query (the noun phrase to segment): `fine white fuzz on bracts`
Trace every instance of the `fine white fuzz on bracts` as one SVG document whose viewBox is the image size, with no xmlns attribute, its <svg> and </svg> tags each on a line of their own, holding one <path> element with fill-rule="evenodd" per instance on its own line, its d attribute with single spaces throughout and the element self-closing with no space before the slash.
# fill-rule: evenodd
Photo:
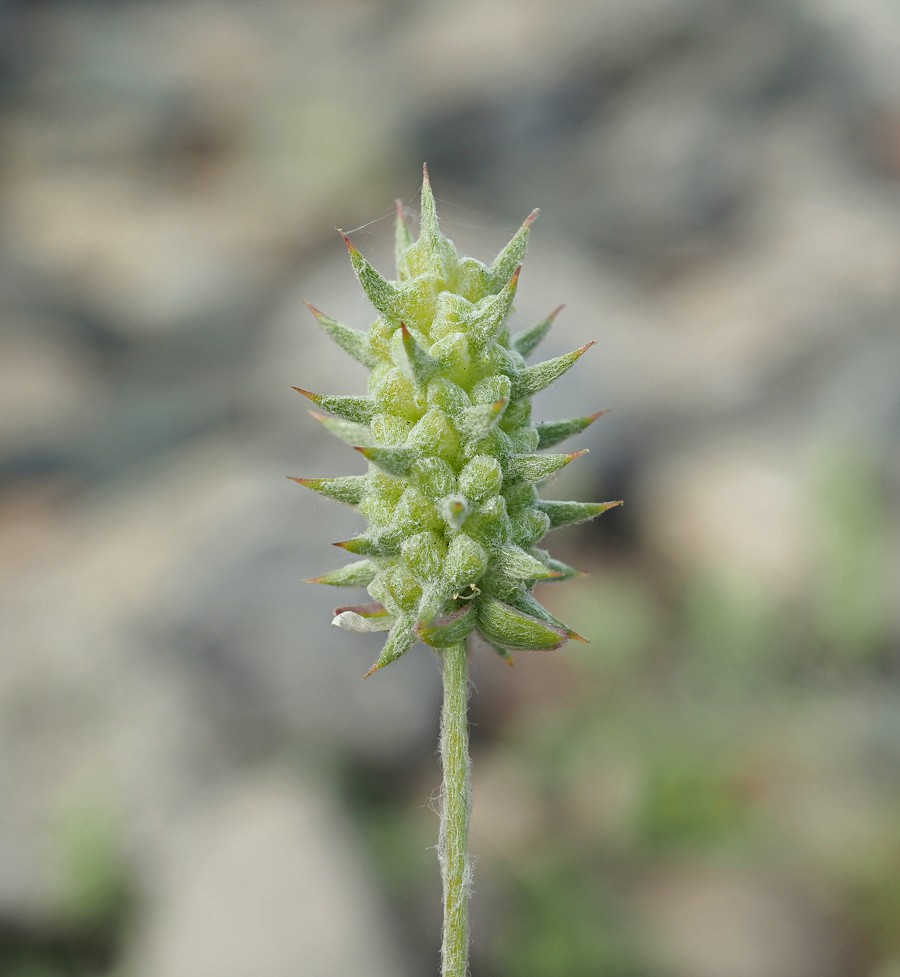
<svg viewBox="0 0 900 977">
<path fill-rule="evenodd" d="M 369 674 L 398 659 L 419 641 L 439 649 L 458 645 L 475 629 L 506 658 L 511 650 L 553 649 L 579 636 L 549 613 L 531 594 L 536 582 L 564 580 L 578 573 L 536 546 L 549 530 L 591 519 L 619 503 L 583 503 L 540 500 L 536 487 L 584 453 L 537 453 L 581 432 L 604 412 L 556 422 L 532 422 L 531 397 L 562 377 L 593 344 L 530 366 L 524 360 L 544 338 L 560 309 L 533 327 L 511 336 L 508 325 L 534 211 L 490 266 L 460 255 L 441 232 L 426 168 L 423 179 L 419 238 L 414 241 L 402 208 L 398 204 L 396 234 L 397 281 L 386 280 L 343 235 L 355 273 L 379 316 L 366 332 L 345 326 L 309 305 L 320 325 L 350 356 L 371 369 L 366 396 L 332 396 L 295 388 L 325 413 L 312 413 L 326 428 L 360 452 L 368 463 L 366 475 L 294 479 L 299 483 L 337 501 L 356 507 L 368 520 L 368 528 L 359 536 L 334 544 L 362 558 L 313 580 L 327 585 L 366 587 L 375 602 L 336 609 L 333 624 L 354 631 L 387 631 L 386 644 Z"/>
</svg>

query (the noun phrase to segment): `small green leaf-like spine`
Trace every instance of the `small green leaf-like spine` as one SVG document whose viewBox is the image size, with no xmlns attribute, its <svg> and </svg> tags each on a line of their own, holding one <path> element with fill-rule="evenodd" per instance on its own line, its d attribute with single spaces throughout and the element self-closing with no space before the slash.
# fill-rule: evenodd
<svg viewBox="0 0 900 977">
<path fill-rule="evenodd" d="M 426 169 L 423 180 L 419 239 L 414 241 L 402 205 L 398 204 L 395 245 L 398 281 L 386 280 L 343 235 L 354 270 L 378 316 L 367 332 L 344 326 L 309 305 L 322 328 L 342 349 L 371 370 L 366 396 L 330 396 L 295 388 L 332 417 L 314 414 L 330 431 L 362 453 L 368 468 L 366 475 L 293 479 L 321 494 L 359 509 L 370 522 L 365 533 L 335 545 L 364 558 L 312 581 L 334 586 L 366 586 L 375 604 L 340 608 L 334 623 L 352 630 L 388 630 L 386 644 L 369 674 L 398 659 L 419 641 L 440 649 L 459 645 L 475 629 L 506 658 L 510 649 L 554 649 L 577 635 L 547 612 L 531 593 L 536 582 L 566 579 L 579 573 L 535 546 L 548 530 L 589 520 L 619 503 L 556 502 L 539 499 L 535 487 L 585 452 L 538 454 L 583 430 L 601 414 L 548 423 L 532 423 L 530 398 L 566 373 L 593 344 L 528 367 L 525 361 L 548 332 L 561 306 L 541 322 L 510 337 L 508 325 L 535 210 L 490 266 L 460 256 L 441 230 Z"/>
</svg>

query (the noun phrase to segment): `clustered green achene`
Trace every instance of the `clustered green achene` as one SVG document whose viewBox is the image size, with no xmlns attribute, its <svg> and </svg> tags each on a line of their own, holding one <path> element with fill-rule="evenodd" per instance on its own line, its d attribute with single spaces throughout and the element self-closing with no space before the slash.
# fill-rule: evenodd
<svg viewBox="0 0 900 977">
<path fill-rule="evenodd" d="M 537 454 L 582 431 L 602 413 L 552 423 L 532 423 L 530 398 L 562 376 L 593 343 L 565 355 L 527 367 L 525 359 L 545 337 L 559 309 L 536 326 L 511 336 L 507 325 L 535 210 L 489 267 L 470 257 L 459 257 L 452 242 L 441 234 L 426 168 L 422 185 L 420 235 L 414 242 L 402 208 L 398 203 L 396 234 L 397 282 L 385 280 L 344 235 L 356 276 L 379 316 L 366 333 L 343 325 L 310 306 L 319 323 L 346 352 L 371 369 L 366 396 L 329 396 L 296 389 L 332 416 L 313 414 L 333 433 L 356 448 L 369 462 L 366 475 L 294 479 L 317 492 L 358 508 L 370 522 L 364 534 L 336 545 L 362 558 L 313 581 L 329 585 L 367 587 L 374 603 L 337 608 L 334 623 L 351 631 L 388 631 L 382 652 L 369 674 L 398 659 L 419 640 L 438 649 L 460 644 L 475 629 L 505 658 L 515 649 L 554 649 L 579 636 L 547 611 L 532 595 L 535 582 L 564 580 L 578 573 L 536 546 L 551 529 L 588 520 L 618 504 L 548 501 L 538 498 L 537 486 L 585 452 Z"/>
</svg>

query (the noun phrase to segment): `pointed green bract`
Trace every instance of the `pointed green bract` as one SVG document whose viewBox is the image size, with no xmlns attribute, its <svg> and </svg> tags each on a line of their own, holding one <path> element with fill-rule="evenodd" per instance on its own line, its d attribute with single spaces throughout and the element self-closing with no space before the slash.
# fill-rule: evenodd
<svg viewBox="0 0 900 977">
<path fill-rule="evenodd" d="M 587 503 L 537 500 L 536 507 L 550 518 L 550 528 L 557 528 L 586 522 L 615 507 L 621 505 L 622 501 L 616 501 L 601 503 Z"/>
<path fill-rule="evenodd" d="M 333 434 L 351 446 L 374 447 L 375 443 L 370 426 L 339 418 L 328 417 L 311 411 L 311 415 Z"/>
<path fill-rule="evenodd" d="M 513 397 L 531 396 L 545 389 L 571 368 L 595 342 L 591 342 L 580 348 L 567 354 L 536 364 L 513 378 L 512 385 Z"/>
<path fill-rule="evenodd" d="M 497 567 L 503 574 L 512 579 L 529 580 L 542 580 L 551 579 L 558 576 L 557 572 L 548 568 L 541 562 L 519 547 L 509 545 L 500 549 L 496 555 Z"/>
<path fill-rule="evenodd" d="M 430 378 L 439 372 L 441 365 L 440 361 L 434 358 L 427 353 L 412 335 L 405 324 L 401 324 L 402 341 L 412 375 L 418 385 L 424 386 Z"/>
<path fill-rule="evenodd" d="M 509 402 L 505 399 L 500 399 L 490 404 L 479 405 L 465 409 L 456 420 L 456 425 L 464 436 L 476 441 L 486 437 L 499 422 Z"/>
<path fill-rule="evenodd" d="M 344 235 L 354 271 L 378 315 L 367 333 L 341 324 L 309 306 L 324 330 L 350 355 L 371 368 L 367 396 L 324 395 L 296 388 L 330 416 L 313 415 L 334 434 L 355 447 L 369 462 L 366 475 L 294 479 L 320 494 L 357 507 L 370 523 L 362 534 L 335 545 L 365 558 L 314 580 L 332 586 L 366 586 L 375 603 L 341 607 L 333 623 L 358 632 L 389 630 L 384 649 L 369 674 L 398 659 L 418 641 L 441 650 L 459 648 L 473 629 L 507 659 L 510 649 L 552 649 L 580 636 L 550 614 L 531 594 L 535 583 L 563 580 L 579 573 L 536 546 L 548 530 L 585 521 L 616 505 L 541 501 L 536 487 L 585 452 L 538 454 L 585 429 L 599 415 L 533 424 L 530 398 L 564 375 L 591 345 L 528 367 L 524 360 L 544 339 L 561 307 L 535 326 L 510 336 L 509 323 L 534 211 L 490 266 L 460 256 L 441 230 L 427 169 L 423 170 L 419 237 L 414 239 L 402 206 L 398 202 L 395 233 L 396 281 L 386 280 Z"/>
<path fill-rule="evenodd" d="M 583 572 L 560 561 L 549 556 L 545 561 L 547 568 L 556 572 L 553 577 L 547 578 L 549 582 L 560 582 L 577 577 L 584 576 Z"/>
<path fill-rule="evenodd" d="M 559 313 L 563 310 L 564 306 L 560 305 L 555 309 L 543 320 L 529 329 L 515 335 L 512 339 L 511 344 L 512 348 L 522 356 L 527 357 L 540 343 L 546 336 Z"/>
<path fill-rule="evenodd" d="M 561 647 L 569 637 L 563 628 L 541 620 L 495 598 L 486 597 L 479 601 L 478 610 L 478 628 L 488 639 L 505 648 L 529 650 L 551 650 Z"/>
<path fill-rule="evenodd" d="M 389 321 L 399 320 L 401 314 L 400 295 L 399 288 L 384 278 L 362 255 L 346 235 L 342 236 L 348 249 L 356 275 L 367 296 L 377 311 Z"/>
<path fill-rule="evenodd" d="M 402 282 L 410 276 L 405 263 L 405 253 L 413 243 L 413 238 L 407 221 L 402 202 L 398 200 L 396 204 L 395 247 L 395 261 L 398 271 L 398 276 Z"/>
<path fill-rule="evenodd" d="M 368 422 L 376 413 L 376 404 L 371 398 L 365 397 L 317 394 L 296 386 L 292 388 L 323 409 L 352 422 L 363 423 Z"/>
<path fill-rule="evenodd" d="M 329 317 L 308 302 L 307 307 L 331 338 L 352 357 L 363 365 L 371 368 L 377 364 L 378 358 L 370 348 L 367 334 L 363 332 L 344 325 Z"/>
<path fill-rule="evenodd" d="M 357 449 L 371 462 L 389 474 L 397 476 L 404 476 L 408 474 L 414 461 L 420 456 L 415 450 L 410 448 L 372 447 L 361 447 Z"/>
<path fill-rule="evenodd" d="M 430 624 L 421 623 L 416 627 L 416 632 L 420 640 L 433 647 L 440 648 L 449 647 L 464 640 L 476 626 L 476 608 L 471 603 L 460 608 L 446 617 Z"/>
<path fill-rule="evenodd" d="M 554 474 L 588 451 L 585 450 L 568 454 L 528 455 L 516 455 L 511 458 L 507 470 L 511 476 L 529 482 L 538 482 Z"/>
<path fill-rule="evenodd" d="M 435 203 L 426 164 L 423 168 L 423 178 L 421 194 L 420 238 L 425 247 L 433 252 L 438 250 L 441 237 Z"/>
<path fill-rule="evenodd" d="M 399 545 L 382 538 L 364 534 L 348 540 L 336 542 L 334 545 L 356 555 L 384 557 L 399 555 Z"/>
<path fill-rule="evenodd" d="M 400 619 L 394 624 L 379 657 L 363 678 L 368 678 L 375 672 L 395 661 L 408 651 L 416 643 L 417 635 L 414 629 L 412 618 L 408 616 Z"/>
<path fill-rule="evenodd" d="M 367 587 L 376 577 L 378 570 L 377 565 L 369 560 L 362 560 L 347 565 L 338 569 L 317 577 L 309 578 L 307 582 L 332 586 Z"/>
<path fill-rule="evenodd" d="M 512 666 L 514 663 L 513 657 L 509 650 L 489 641 L 489 645 L 495 653 L 497 653 L 508 665 Z"/>
<path fill-rule="evenodd" d="M 510 312 L 517 289 L 521 266 L 517 266 L 509 280 L 501 291 L 488 302 L 478 313 L 472 321 L 470 326 L 473 343 L 478 350 L 482 350 L 497 334 L 505 322 Z"/>
<path fill-rule="evenodd" d="M 366 490 L 368 479 L 364 476 L 341 476 L 333 478 L 311 478 L 291 477 L 291 480 L 323 495 L 343 503 L 355 506 L 361 502 Z"/>
<path fill-rule="evenodd" d="M 570 639 L 585 641 L 585 639 L 547 611 L 530 593 L 518 593 L 510 602 L 512 606 L 525 613 L 537 618 L 563 630 Z"/>
<path fill-rule="evenodd" d="M 552 447 L 583 431 L 598 418 L 604 415 L 607 411 L 599 411 L 594 414 L 582 417 L 553 422 L 541 422 L 535 425 L 538 436 L 538 448 L 542 449 Z"/>
<path fill-rule="evenodd" d="M 499 254 L 492 264 L 489 272 L 495 291 L 502 287 L 509 279 L 517 267 L 521 265 L 527 249 L 527 244 L 530 227 L 537 218 L 539 213 L 536 208 L 528 216 L 514 236 Z"/>
</svg>

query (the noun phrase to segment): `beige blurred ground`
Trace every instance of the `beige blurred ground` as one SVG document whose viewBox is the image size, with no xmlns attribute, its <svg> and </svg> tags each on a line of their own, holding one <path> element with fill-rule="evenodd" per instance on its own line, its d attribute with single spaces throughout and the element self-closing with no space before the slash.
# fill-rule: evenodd
<svg viewBox="0 0 900 977">
<path fill-rule="evenodd" d="M 553 355 L 597 338 L 599 346 L 537 404 L 543 418 L 614 408 L 580 440 L 593 453 L 552 485 L 553 495 L 628 500 L 593 527 L 557 535 L 555 551 L 592 574 L 546 597 L 592 644 L 507 667 L 484 651 L 474 657 L 475 852 L 473 975 L 492 977 L 896 977 L 900 972 L 900 450 L 900 10 L 892 0 L 579 0 L 567 2 L 88 2 L 0 2 L 0 583 L 0 976 L 5 977 L 394 977 L 435 972 L 440 905 L 434 845 L 438 666 L 424 647 L 362 684 L 377 645 L 328 627 L 334 597 L 299 582 L 338 563 L 329 544 L 353 531 L 353 516 L 290 485 L 283 475 L 356 471 L 354 460 L 309 419 L 289 385 L 345 394 L 360 391 L 364 372 L 331 349 L 302 305 L 304 298 L 358 327 L 369 321 L 335 225 L 388 272 L 394 198 L 415 206 L 422 160 L 428 160 L 446 233 L 476 258 L 490 259 L 533 206 L 541 206 L 515 314 L 522 326 L 567 303 L 546 348 Z"/>
</svg>

